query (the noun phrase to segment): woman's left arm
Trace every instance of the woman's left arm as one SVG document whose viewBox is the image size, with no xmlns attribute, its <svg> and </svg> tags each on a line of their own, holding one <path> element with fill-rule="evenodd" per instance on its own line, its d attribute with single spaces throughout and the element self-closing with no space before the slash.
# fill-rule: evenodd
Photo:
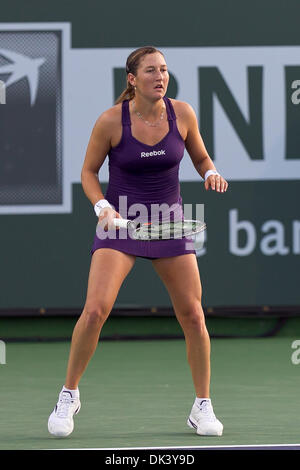
<svg viewBox="0 0 300 470">
<path fill-rule="evenodd" d="M 209 156 L 199 130 L 197 118 L 195 113 L 192 107 L 186 103 L 184 103 L 184 115 L 187 128 L 187 133 L 185 141 L 185 146 L 190 156 L 194 166 L 198 173 L 205 181 L 205 189 L 207 190 L 211 189 L 220 192 L 225 192 L 228 187 L 228 183 L 217 171 L 213 162 Z"/>
</svg>

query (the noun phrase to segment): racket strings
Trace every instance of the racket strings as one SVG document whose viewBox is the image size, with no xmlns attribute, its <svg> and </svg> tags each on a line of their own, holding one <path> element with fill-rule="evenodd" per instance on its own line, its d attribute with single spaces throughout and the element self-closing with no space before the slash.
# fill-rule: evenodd
<svg viewBox="0 0 300 470">
<path fill-rule="evenodd" d="M 142 225 L 136 230 L 135 237 L 139 239 L 147 240 L 164 239 L 168 239 L 188 237 L 200 232 L 205 229 L 205 224 L 201 222 L 195 221 L 187 222 L 189 221 L 180 221 L 178 222 L 173 222 L 157 224 L 146 224 Z"/>
</svg>

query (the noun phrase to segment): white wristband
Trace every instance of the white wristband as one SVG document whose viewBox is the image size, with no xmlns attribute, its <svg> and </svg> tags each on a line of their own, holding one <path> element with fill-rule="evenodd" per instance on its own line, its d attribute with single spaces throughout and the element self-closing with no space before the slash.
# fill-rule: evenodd
<svg viewBox="0 0 300 470">
<path fill-rule="evenodd" d="M 100 213 L 103 208 L 108 207 L 112 208 L 112 207 L 109 202 L 105 199 L 101 199 L 94 205 L 94 209 L 97 216 L 98 218 L 100 214 Z"/>
<path fill-rule="evenodd" d="M 207 170 L 204 177 L 205 181 L 206 181 L 206 180 L 209 176 L 215 174 L 213 175 L 218 175 L 219 173 L 215 170 Z"/>
</svg>

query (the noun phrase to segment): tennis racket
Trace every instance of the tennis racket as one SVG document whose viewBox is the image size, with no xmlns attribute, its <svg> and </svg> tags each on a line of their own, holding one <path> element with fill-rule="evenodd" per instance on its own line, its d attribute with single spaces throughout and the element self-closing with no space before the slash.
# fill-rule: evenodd
<svg viewBox="0 0 300 470">
<path fill-rule="evenodd" d="M 166 239 L 173 239 L 177 238 L 190 237 L 205 230 L 207 225 L 203 222 L 198 220 L 184 220 L 172 222 L 148 223 L 138 223 L 133 220 L 114 218 L 113 221 L 114 225 L 123 228 L 131 229 L 133 238 L 139 240 L 148 240 L 150 241 Z"/>
</svg>

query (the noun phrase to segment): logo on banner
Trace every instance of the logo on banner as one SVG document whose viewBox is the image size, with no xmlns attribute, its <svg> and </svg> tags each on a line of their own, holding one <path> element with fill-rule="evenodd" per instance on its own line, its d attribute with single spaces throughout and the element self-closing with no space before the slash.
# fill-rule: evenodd
<svg viewBox="0 0 300 470">
<path fill-rule="evenodd" d="M 40 66 L 44 64 L 46 58 L 39 58 L 33 59 L 24 55 L 17 53 L 13 51 L 0 49 L 0 56 L 12 62 L 7 65 L 0 66 L 0 74 L 8 74 L 10 75 L 8 79 L 5 84 L 5 88 L 7 88 L 14 83 L 26 78 L 29 87 L 30 95 L 30 103 L 32 107 L 35 102 L 38 89 L 39 71 Z"/>
<path fill-rule="evenodd" d="M 63 205 L 62 105 L 62 31 L 45 29 L 22 29 L 14 28 L 10 30 L 0 24 L 0 102 L 7 105 L 0 108 L 0 152 L 1 156 L 0 165 L 0 213 L 12 213 L 23 212 L 25 207 L 27 212 L 44 212 L 43 208 L 54 206 L 58 208 Z"/>
</svg>

